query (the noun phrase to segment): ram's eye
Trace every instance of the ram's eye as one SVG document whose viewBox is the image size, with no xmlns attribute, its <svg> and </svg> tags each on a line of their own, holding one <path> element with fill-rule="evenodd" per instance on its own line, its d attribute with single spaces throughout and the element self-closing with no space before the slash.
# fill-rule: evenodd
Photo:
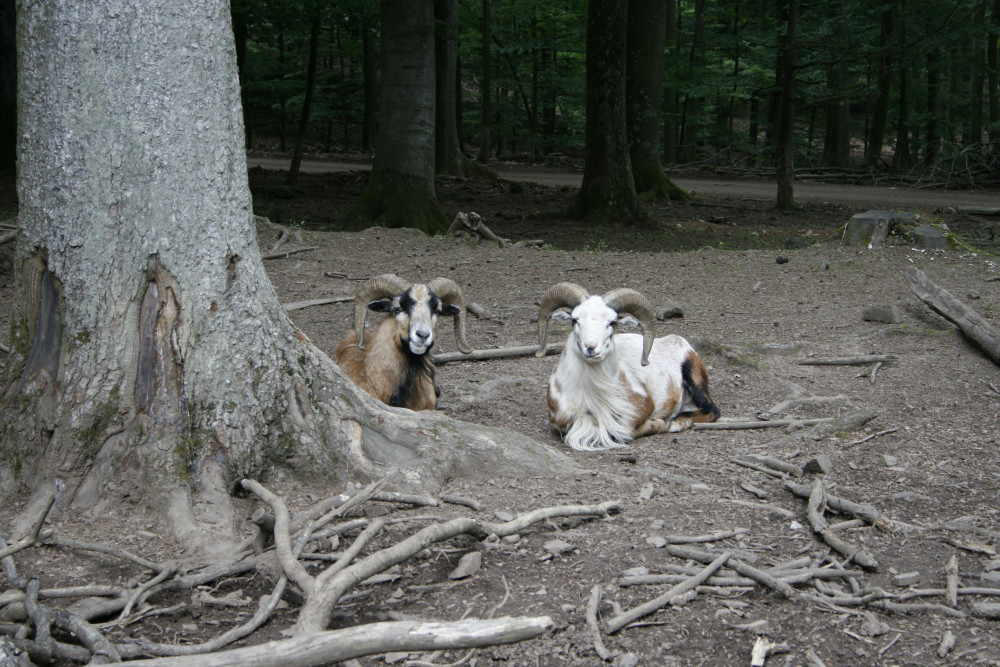
<svg viewBox="0 0 1000 667">
<path fill-rule="evenodd" d="M 617 327 L 618 323 L 619 325 L 619 320 L 613 320 L 615 321 L 611 321 L 610 326 L 613 328 Z"/>
<path fill-rule="evenodd" d="M 579 322 L 580 321 L 576 318 L 571 318 L 571 322 L 573 326 L 576 326 Z"/>
</svg>

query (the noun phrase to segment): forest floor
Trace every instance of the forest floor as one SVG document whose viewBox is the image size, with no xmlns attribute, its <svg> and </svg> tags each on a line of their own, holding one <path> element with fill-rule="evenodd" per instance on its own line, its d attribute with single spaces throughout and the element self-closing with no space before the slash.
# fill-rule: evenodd
<svg viewBox="0 0 1000 667">
<path fill-rule="evenodd" d="M 286 249 L 315 248 L 265 263 L 282 303 L 353 296 L 361 279 L 389 271 L 415 282 L 450 276 L 486 313 L 468 320 L 468 340 L 478 350 L 537 343 L 535 316 L 541 294 L 556 281 L 572 281 L 596 293 L 623 286 L 636 288 L 658 305 L 672 299 L 683 307 L 684 317 L 656 322 L 656 334 L 679 333 L 693 342 L 709 368 L 712 396 L 724 416 L 766 424 L 792 419 L 792 427 L 693 431 L 642 438 L 623 450 L 584 454 L 567 450 L 548 425 L 544 389 L 557 357 L 463 361 L 439 365 L 440 411 L 466 422 L 514 429 L 569 455 L 580 469 L 559 477 L 514 478 L 486 469 L 480 479 L 452 479 L 444 491 L 479 501 L 481 511 L 448 505 L 426 509 L 374 502 L 366 512 L 405 518 L 471 516 L 494 521 L 546 506 L 619 500 L 622 512 L 601 520 L 557 520 L 497 542 L 452 541 L 399 568 L 394 580 L 363 588 L 364 595 L 338 607 L 334 627 L 387 618 L 457 619 L 467 616 L 550 615 L 554 630 L 526 643 L 433 656 L 438 664 L 513 665 L 748 665 L 759 636 L 785 646 L 767 665 L 857 665 L 1000 664 L 1000 621 L 984 617 L 982 604 L 1000 601 L 1000 370 L 912 293 L 903 271 L 913 265 L 995 324 L 1000 324 L 1000 268 L 991 223 L 971 220 L 948 205 L 911 207 L 926 218 L 945 222 L 964 239 L 961 250 L 921 251 L 899 236 L 877 251 L 840 246 L 841 229 L 854 212 L 890 206 L 880 201 L 809 201 L 793 213 L 776 214 L 769 199 L 739 194 L 702 196 L 694 204 L 652 203 L 647 224 L 591 230 L 563 215 L 574 188 L 530 183 L 439 181 L 437 193 L 447 214 L 474 211 L 502 238 L 541 241 L 539 246 L 505 247 L 468 238 L 378 228 L 352 233 L 326 231 L 363 192 L 364 173 L 303 174 L 295 192 L 282 188 L 282 173 L 251 169 L 256 213 L 302 232 Z M 763 586 L 723 581 L 602 639 L 615 657 L 607 664 L 598 657 L 584 615 L 592 589 L 602 587 L 601 619 L 663 594 L 672 584 L 627 585 L 627 575 L 679 573 L 681 566 L 703 566 L 671 554 L 672 543 L 700 535 L 709 541 L 691 545 L 716 555 L 726 550 L 762 571 L 805 559 L 813 566 L 837 564 L 857 573 L 853 579 L 810 580 L 788 599 Z M 822 478 L 830 495 L 871 506 L 889 522 L 883 527 L 845 527 L 839 534 L 878 562 L 872 570 L 834 552 L 810 530 L 805 500 L 786 489 L 786 481 L 809 485 Z M 151 617 L 117 631 L 116 640 L 147 635 L 161 641 L 202 641 L 245 619 L 245 608 L 207 606 L 190 598 L 150 600 L 156 606 L 182 605 L 175 616 Z M 60 517 L 56 530 L 94 541 L 113 539 L 151 560 L 172 558 L 170 541 L 155 522 L 120 508 L 98 517 Z M 41 577 L 43 587 L 125 579 L 136 572 L 107 557 L 36 548 L 17 557 L 21 574 Z M 352 323 L 349 302 L 292 310 L 290 318 L 319 348 L 330 354 Z M 753 455 L 774 457 L 796 466 L 821 455 L 829 458 L 828 473 L 784 478 L 746 466 Z M 267 572 L 219 583 L 211 594 L 255 597 L 270 586 Z M 0 344 L 8 341 L 13 278 L 0 257 Z M 297 600 L 284 610 L 246 643 L 278 638 L 294 618 Z M 472 577 L 452 581 L 447 575 L 470 549 L 482 551 L 482 565 Z M 294 510 L 341 490 L 285 487 Z M 946 566 L 955 556 L 962 588 L 955 609 L 945 605 Z M 889 355 L 882 365 L 806 365 L 811 359 Z M 432 656 L 389 654 L 362 659 L 359 664 L 427 664 Z M 901 321 L 886 324 L 862 319 L 869 306 L 897 306 Z M 437 353 L 455 351 L 450 326 L 439 326 Z M 261 226 L 261 253 L 269 252 L 276 232 Z M 836 428 L 802 424 L 811 418 L 839 418 Z M 864 413 L 873 419 L 853 427 L 849 418 Z M 973 595 L 973 586 L 996 589 L 996 595 Z M 563 339 L 566 327 L 555 326 L 549 340 Z M 829 523 L 854 518 L 829 511 Z M 407 529 L 380 537 L 380 547 Z"/>
</svg>

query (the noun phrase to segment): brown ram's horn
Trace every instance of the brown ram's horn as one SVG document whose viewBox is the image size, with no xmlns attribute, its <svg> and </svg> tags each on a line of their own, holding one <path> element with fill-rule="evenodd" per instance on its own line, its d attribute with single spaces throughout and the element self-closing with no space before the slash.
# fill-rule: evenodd
<svg viewBox="0 0 1000 667">
<path fill-rule="evenodd" d="M 636 290 L 628 288 L 619 288 L 608 292 L 603 297 L 608 306 L 620 313 L 626 313 L 635 316 L 639 322 L 643 332 L 643 350 L 640 364 L 644 366 L 649 364 L 648 357 L 650 353 L 654 339 L 653 324 L 654 312 L 653 307 L 649 300 Z"/>
<path fill-rule="evenodd" d="M 560 282 L 550 287 L 544 296 L 539 307 L 538 320 L 539 347 L 535 354 L 539 357 L 544 357 L 546 350 L 546 343 L 549 318 L 553 311 L 563 307 L 573 309 L 589 296 L 587 290 L 577 284 L 569 282 Z"/>
<path fill-rule="evenodd" d="M 355 298 L 355 305 L 354 324 L 359 348 L 364 349 L 364 328 L 369 303 L 379 299 L 394 297 L 400 294 L 410 287 L 410 283 L 393 274 L 381 274 L 370 279 L 364 283 Z"/>
<path fill-rule="evenodd" d="M 471 346 L 467 343 L 465 334 L 466 310 L 463 294 L 459 285 L 453 280 L 442 277 L 437 277 L 428 283 L 428 287 L 444 302 L 458 307 L 459 312 L 454 319 L 455 334 L 457 347 L 464 354 L 469 354 L 473 351 Z"/>
</svg>

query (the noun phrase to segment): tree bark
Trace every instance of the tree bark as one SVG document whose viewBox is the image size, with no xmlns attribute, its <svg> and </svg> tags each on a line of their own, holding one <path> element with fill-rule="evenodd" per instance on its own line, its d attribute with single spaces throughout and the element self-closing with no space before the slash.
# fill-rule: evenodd
<svg viewBox="0 0 1000 667">
<path fill-rule="evenodd" d="M 568 458 L 515 433 L 457 423 L 440 414 L 389 408 L 359 390 L 288 320 L 264 271 L 256 241 L 247 176 L 233 34 L 226 0 L 130 0 L 114 4 L 40 4 L 23 1 L 17 6 L 21 57 L 18 185 L 21 231 L 15 255 L 19 297 L 13 317 L 11 352 L 0 379 L 0 494 L 51 487 L 42 482 L 58 477 L 63 490 L 60 511 L 110 508 L 122 500 L 162 512 L 175 533 L 194 549 L 224 551 L 235 536 L 236 521 L 231 493 L 240 479 L 282 469 L 302 480 L 337 484 L 352 478 L 382 477 L 395 471 L 398 485 L 433 493 L 447 477 L 494 473 L 504 467 L 538 475 L 572 465 Z"/>
<path fill-rule="evenodd" d="M 362 59 L 364 98 L 363 120 L 362 127 L 362 150 L 368 153 L 374 153 L 375 149 L 376 122 L 378 99 L 378 79 L 377 75 L 375 30 L 371 24 L 372 20 L 366 14 L 362 26 Z"/>
<path fill-rule="evenodd" d="M 628 7 L 626 80 L 626 123 L 633 177 L 637 193 L 680 201 L 689 201 L 691 196 L 667 177 L 660 160 L 662 131 L 661 114 L 664 92 L 663 86 L 666 38 L 666 0 L 630 0 Z"/>
<path fill-rule="evenodd" d="M 380 5 L 382 25 L 382 83 L 379 118 L 378 147 L 367 187 L 358 204 L 347 216 L 343 226 L 350 230 L 360 230 L 376 224 L 391 228 L 412 227 L 430 234 L 444 233 L 449 223 L 436 198 L 434 186 L 435 162 L 435 101 L 434 0 L 382 0 Z"/>
<path fill-rule="evenodd" d="M 586 63 L 586 165 L 580 190 L 575 205 L 575 214 L 594 224 L 633 222 L 639 215 L 638 199 L 632 174 L 625 124 L 625 50 L 628 0 L 589 0 Z"/>
</svg>

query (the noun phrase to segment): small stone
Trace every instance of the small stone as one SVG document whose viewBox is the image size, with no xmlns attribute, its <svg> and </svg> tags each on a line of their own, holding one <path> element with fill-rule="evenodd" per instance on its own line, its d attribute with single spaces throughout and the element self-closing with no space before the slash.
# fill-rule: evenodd
<svg viewBox="0 0 1000 667">
<path fill-rule="evenodd" d="M 618 662 L 618 667 L 636 667 L 639 663 L 639 657 L 635 654 L 631 653 L 627 653 L 622 655 Z"/>
<path fill-rule="evenodd" d="M 521 541 L 521 536 L 518 534 L 508 535 L 503 537 L 502 540 L 505 544 L 516 544 Z"/>
<path fill-rule="evenodd" d="M 622 576 L 630 577 L 639 576 L 643 576 L 649 573 L 649 569 L 644 566 L 639 566 L 631 568 L 624 571 Z"/>
<path fill-rule="evenodd" d="M 576 549 L 576 547 L 560 539 L 555 539 L 546 543 L 543 547 L 545 550 L 554 556 L 557 556 Z"/>
<path fill-rule="evenodd" d="M 776 263 L 779 264 L 784 264 L 788 263 L 789 259 L 786 257 L 782 256 L 778 256 L 776 259 Z"/>
<path fill-rule="evenodd" d="M 384 662 L 388 664 L 393 664 L 401 662 L 409 658 L 409 652 L 392 652 L 390 653 L 386 653 L 383 657 Z"/>
<path fill-rule="evenodd" d="M 652 498 L 654 491 L 655 487 L 651 484 L 645 484 L 640 490 L 638 496 L 640 500 L 648 500 Z"/>
<path fill-rule="evenodd" d="M 659 306 L 655 313 L 655 317 L 659 320 L 663 320 L 679 318 L 683 318 L 684 314 L 683 309 L 680 304 L 672 300 L 668 300 Z"/>
<path fill-rule="evenodd" d="M 494 513 L 498 520 L 502 522 L 508 522 L 514 520 L 516 517 L 512 514 L 508 512 L 504 511 L 498 511 Z"/>
<path fill-rule="evenodd" d="M 456 568 L 448 575 L 449 579 L 455 580 L 459 580 L 467 578 L 477 573 L 481 567 L 482 559 L 482 554 L 478 551 L 472 551 L 462 556 Z"/>
<path fill-rule="evenodd" d="M 832 460 L 825 454 L 820 454 L 810 459 L 803 465 L 803 474 L 828 474 L 832 469 Z"/>
<path fill-rule="evenodd" d="M 920 578 L 920 571 L 910 571 L 912 572 L 903 573 L 893 576 L 893 582 L 895 585 L 903 587 L 910 586 L 918 582 Z"/>
<path fill-rule="evenodd" d="M 823 273 L 829 269 L 829 262 L 825 260 L 820 260 L 817 265 L 817 272 Z"/>
<path fill-rule="evenodd" d="M 875 305 L 865 308 L 862 315 L 862 320 L 865 321 L 890 324 L 900 324 L 903 320 L 902 310 L 895 304 L 887 305 Z"/>
<path fill-rule="evenodd" d="M 651 536 L 646 538 L 645 542 L 654 548 L 663 548 L 667 543 L 665 539 L 659 536 Z"/>
<path fill-rule="evenodd" d="M 898 465 L 898 458 L 895 456 L 887 454 L 884 454 L 882 458 L 885 464 L 890 467 Z"/>
<path fill-rule="evenodd" d="M 713 489 L 710 485 L 702 483 L 694 483 L 690 487 L 692 491 L 710 491 Z"/>
</svg>

